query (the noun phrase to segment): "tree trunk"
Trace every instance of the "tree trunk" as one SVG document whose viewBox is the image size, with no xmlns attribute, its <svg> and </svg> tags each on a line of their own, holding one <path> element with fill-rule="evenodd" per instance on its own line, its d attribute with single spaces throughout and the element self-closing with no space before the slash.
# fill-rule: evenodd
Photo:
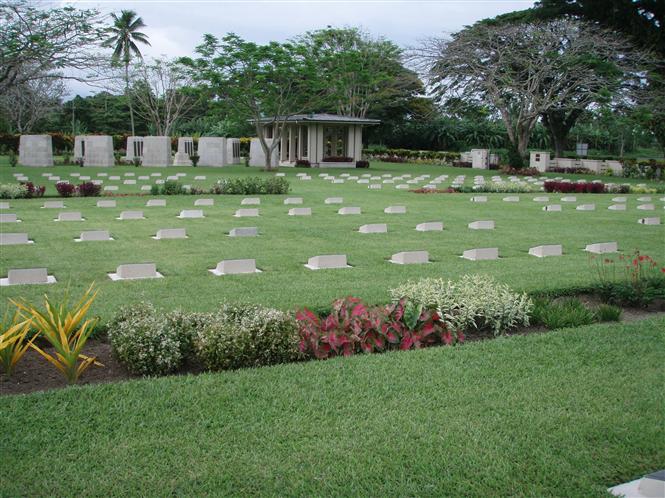
<svg viewBox="0 0 665 498">
<path fill-rule="evenodd" d="M 261 124 L 258 118 L 255 121 L 255 126 L 258 138 L 261 146 L 264 153 L 264 169 L 267 171 L 272 171 L 271 156 L 274 149 L 275 144 L 278 139 L 277 135 L 277 131 L 273 129 L 273 141 L 269 147 L 267 143 L 265 137 L 264 128 Z"/>
<path fill-rule="evenodd" d="M 132 136 L 135 136 L 135 129 L 133 109 L 132 101 L 129 90 L 129 76 L 128 71 L 129 61 L 125 61 L 125 80 L 126 84 L 125 91 L 125 95 L 127 99 L 130 113 L 131 133 Z"/>
<path fill-rule="evenodd" d="M 568 115 L 565 109 L 552 109 L 542 114 L 543 123 L 548 131 L 550 138 L 552 148 L 554 149 L 555 157 L 563 157 L 568 136 L 572 127 L 583 111 L 582 109 L 573 109 Z"/>
</svg>

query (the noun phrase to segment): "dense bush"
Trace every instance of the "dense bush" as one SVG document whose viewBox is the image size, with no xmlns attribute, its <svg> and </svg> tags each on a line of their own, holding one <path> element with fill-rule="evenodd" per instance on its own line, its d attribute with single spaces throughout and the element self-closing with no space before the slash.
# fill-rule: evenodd
<svg viewBox="0 0 665 498">
<path fill-rule="evenodd" d="M 554 192 L 563 193 L 605 193 L 605 184 L 598 182 L 576 182 L 549 180 L 544 182 L 544 190 L 550 193 Z"/>
<path fill-rule="evenodd" d="M 547 166 L 547 172 L 556 173 L 579 174 L 588 174 L 589 170 L 585 168 L 579 167 L 566 168 L 562 167 L 554 166 Z"/>
<path fill-rule="evenodd" d="M 76 186 L 68 182 L 58 182 L 55 186 L 57 191 L 61 197 L 69 197 L 73 196 L 76 192 Z"/>
<path fill-rule="evenodd" d="M 46 188 L 45 186 L 38 186 L 30 182 L 22 182 L 26 189 L 26 193 L 25 198 L 38 198 L 43 196 L 45 192 Z"/>
<path fill-rule="evenodd" d="M 532 322 L 535 324 L 540 324 L 550 329 L 555 329 L 581 326 L 590 324 L 596 322 L 596 316 L 594 312 L 586 307 L 578 298 L 567 298 L 558 301 L 540 300 L 536 300 L 532 314 Z"/>
<path fill-rule="evenodd" d="M 295 165 L 297 167 L 306 168 L 310 168 L 311 166 L 311 164 L 309 160 L 303 159 L 297 159 Z"/>
<path fill-rule="evenodd" d="M 403 299 L 388 306 L 369 307 L 358 298 L 348 297 L 334 302 L 329 316 L 320 317 L 308 309 L 303 309 L 296 314 L 300 336 L 300 348 L 302 352 L 320 359 L 324 359 L 339 355 L 347 356 L 360 352 L 369 353 L 395 349 L 407 350 L 438 344 L 450 345 L 457 341 L 464 341 L 463 333 L 453 334 L 440 319 L 437 313 Z"/>
<path fill-rule="evenodd" d="M 194 343 L 196 352 L 200 360 L 211 370 L 231 369 L 276 364 L 296 360 L 301 356 L 298 347 L 298 334 L 296 324 L 292 317 L 284 312 L 256 305 L 224 305 L 219 311 L 210 315 L 208 320 L 197 331 Z"/>
<path fill-rule="evenodd" d="M 159 375 L 173 372 L 179 368 L 183 359 L 183 353 L 191 342 L 191 336 L 181 333 L 179 328 L 173 325 L 178 321 L 168 319 L 166 315 L 158 310 L 151 304 L 144 302 L 121 308 L 108 326 L 107 330 L 109 339 L 114 352 L 121 363 L 131 372 L 143 375 Z"/>
<path fill-rule="evenodd" d="M 210 192 L 214 194 L 248 195 L 255 194 L 284 194 L 288 193 L 290 186 L 287 180 L 283 177 L 275 177 L 271 176 L 266 178 L 252 177 L 247 177 L 227 178 L 219 180 Z"/>
<path fill-rule="evenodd" d="M 371 159 L 387 162 L 421 162 L 426 163 L 449 164 L 456 160 L 460 159 L 460 152 L 402 149 L 388 148 L 381 146 L 371 146 L 363 150 L 363 154 Z"/>
<path fill-rule="evenodd" d="M 0 198 L 5 199 L 30 198 L 43 197 L 45 190 L 45 186 L 37 186 L 30 182 L 21 183 L 15 184 L 0 184 Z"/>
<path fill-rule="evenodd" d="M 77 190 L 78 194 L 83 197 L 99 196 L 101 192 L 101 185 L 96 184 L 91 182 L 85 182 L 78 185 Z"/>
<path fill-rule="evenodd" d="M 443 322 L 452 330 L 467 332 L 474 330 L 489 329 L 495 334 L 500 334 L 514 327 L 529 324 L 529 316 L 534 304 L 527 295 L 514 292 L 508 286 L 497 282 L 489 276 L 475 275 L 467 275 L 456 281 L 428 278 L 413 282 L 409 282 L 389 291 L 394 301 L 405 298 L 417 305 L 421 305 L 427 309 L 435 309 Z"/>
<path fill-rule="evenodd" d="M 369 161 L 365 160 L 359 160 L 357 161 L 356 162 L 356 168 L 360 168 L 365 169 L 370 167 L 370 165 Z"/>
<path fill-rule="evenodd" d="M 27 193 L 27 188 L 22 184 L 0 184 L 0 198 L 5 199 L 10 199 L 25 198 Z"/>
<path fill-rule="evenodd" d="M 353 158 L 346 156 L 330 156 L 322 159 L 322 162 L 352 162 Z"/>
<path fill-rule="evenodd" d="M 509 166 L 505 166 L 501 168 L 501 172 L 506 175 L 534 176 L 539 176 L 541 173 L 537 168 L 533 167 L 518 168 L 514 168 Z"/>
<path fill-rule="evenodd" d="M 648 179 L 659 178 L 663 178 L 663 172 L 665 169 L 665 161 L 661 160 L 659 161 L 651 159 L 653 160 L 644 161 L 626 160 L 623 163 L 622 176 L 629 178 L 644 178 Z"/>
</svg>

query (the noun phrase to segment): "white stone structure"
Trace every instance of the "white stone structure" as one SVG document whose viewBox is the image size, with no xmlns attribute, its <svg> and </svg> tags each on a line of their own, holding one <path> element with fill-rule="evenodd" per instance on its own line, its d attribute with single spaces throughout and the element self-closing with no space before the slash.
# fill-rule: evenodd
<svg viewBox="0 0 665 498">
<path fill-rule="evenodd" d="M 638 220 L 638 223 L 646 225 L 660 225 L 661 221 L 660 217 L 645 217 L 647 218 L 642 218 Z"/>
<path fill-rule="evenodd" d="M 126 151 L 124 160 L 129 163 L 133 162 L 135 158 L 142 159 L 143 155 L 143 137 L 133 136 L 127 137 Z"/>
<path fill-rule="evenodd" d="M 198 199 L 194 201 L 194 206 L 203 206 L 201 207 L 208 206 L 206 207 L 214 206 L 214 199 L 210 198 L 201 198 L 203 199 Z"/>
<path fill-rule="evenodd" d="M 469 223 L 468 226 L 469 229 L 473 229 L 477 230 L 481 229 L 487 229 L 491 230 L 495 229 L 495 222 L 492 220 L 480 220 L 482 221 L 477 221 Z"/>
<path fill-rule="evenodd" d="M 312 214 L 311 208 L 303 207 L 299 207 L 301 208 L 293 208 L 289 209 L 288 214 L 290 216 L 311 216 Z"/>
<path fill-rule="evenodd" d="M 240 152 L 240 140 L 237 138 L 226 138 L 226 164 L 233 165 L 240 164 L 241 159 Z"/>
<path fill-rule="evenodd" d="M 143 151 L 142 166 L 148 167 L 163 166 L 169 166 L 172 164 L 171 143 L 170 137 L 166 136 L 148 136 L 143 138 Z"/>
<path fill-rule="evenodd" d="M 329 205 L 332 204 L 342 204 L 343 202 L 343 198 L 341 197 L 330 197 L 325 199 L 324 203 Z"/>
<path fill-rule="evenodd" d="M 81 212 L 61 212 L 58 214 L 58 218 L 54 221 L 84 221 L 84 218 L 82 216 Z"/>
<path fill-rule="evenodd" d="M 362 214 L 361 212 L 361 208 L 359 207 L 343 207 L 338 210 L 338 214 L 343 215 L 358 215 Z"/>
<path fill-rule="evenodd" d="M 204 218 L 204 215 L 203 210 L 182 210 L 179 215 L 178 218 L 185 219 L 191 219 Z"/>
<path fill-rule="evenodd" d="M 250 148 L 249 165 L 256 167 L 265 167 L 265 154 L 258 138 L 252 138 L 250 144 Z M 271 158 L 271 166 L 277 167 L 279 163 L 279 148 L 277 147 L 272 151 Z M 269 147 L 272 143 L 272 139 L 265 139 Z"/>
<path fill-rule="evenodd" d="M 105 135 L 80 135 L 75 137 L 74 150 L 74 159 L 77 160 L 83 159 L 83 166 L 111 167 L 115 165 L 115 160 L 113 146 L 113 140 L 111 136 Z"/>
<path fill-rule="evenodd" d="M 400 205 L 396 205 L 394 206 L 389 206 L 384 209 L 384 213 L 387 214 L 406 214 L 407 210 L 406 206 Z"/>
<path fill-rule="evenodd" d="M 202 166 L 217 167 L 224 167 L 227 163 L 227 159 L 226 138 L 220 137 L 200 137 L 198 143 L 198 149 L 199 161 L 198 165 Z"/>
<path fill-rule="evenodd" d="M 243 209 L 239 209 L 235 211 L 234 217 L 258 217 L 259 215 L 259 209 L 257 208 L 247 208 Z"/>
<path fill-rule="evenodd" d="M 18 164 L 31 167 L 48 167 L 53 165 L 52 139 L 50 135 L 21 135 L 19 141 L 19 153 Z"/>
<path fill-rule="evenodd" d="M 471 149 L 471 158 L 472 168 L 477 169 L 489 169 L 489 149 Z"/>
<path fill-rule="evenodd" d="M 283 202 L 284 205 L 295 205 L 302 204 L 304 200 L 300 197 L 289 197 L 291 198 L 286 198 Z"/>
<path fill-rule="evenodd" d="M 280 137 L 279 151 L 277 157 L 280 166 L 294 166 L 298 160 L 308 160 L 314 167 L 353 167 L 357 161 L 362 159 L 362 130 L 363 126 L 380 124 L 378 120 L 328 114 L 300 114 L 281 118 L 287 122 Z M 265 166 L 265 155 L 254 146 L 254 140 L 260 150 L 259 139 L 253 139 L 250 145 L 250 165 L 257 166 Z M 276 126 L 272 118 L 264 120 L 265 134 L 267 140 L 272 140 L 275 135 Z M 260 153 L 260 158 L 251 152 Z"/>
<path fill-rule="evenodd" d="M 241 205 L 260 205 L 261 203 L 261 199 L 257 197 L 254 197 L 250 198 L 243 198 L 241 202 Z"/>
<path fill-rule="evenodd" d="M 585 251 L 596 254 L 614 253 L 618 251 L 618 246 L 617 242 L 608 242 L 604 243 L 599 243 L 589 244 L 585 247 Z"/>
<path fill-rule="evenodd" d="M 529 165 L 531 168 L 535 168 L 540 172 L 545 172 L 549 166 L 550 160 L 550 153 L 545 151 L 531 151 L 530 154 L 530 160 Z"/>
<path fill-rule="evenodd" d="M 149 199 L 146 203 L 146 207 L 166 207 L 166 200 L 164 199 Z"/>
<path fill-rule="evenodd" d="M 194 142 L 192 137 L 179 137 L 178 140 L 177 152 L 176 152 L 173 163 L 174 166 L 191 166 L 192 163 L 190 156 L 195 155 Z"/>
<path fill-rule="evenodd" d="M 60 209 L 65 208 L 64 201 L 60 200 L 55 200 L 51 201 L 44 201 L 42 208 L 49 209 Z"/>
<path fill-rule="evenodd" d="M 17 245 L 30 244 L 34 242 L 28 239 L 28 233 L 6 233 L 0 232 L 0 246 L 7 245 Z"/>
<path fill-rule="evenodd" d="M 143 211 L 135 210 L 130 210 L 128 211 L 122 211 L 117 219 L 120 220 L 140 220 L 145 219 L 144 216 Z"/>
</svg>

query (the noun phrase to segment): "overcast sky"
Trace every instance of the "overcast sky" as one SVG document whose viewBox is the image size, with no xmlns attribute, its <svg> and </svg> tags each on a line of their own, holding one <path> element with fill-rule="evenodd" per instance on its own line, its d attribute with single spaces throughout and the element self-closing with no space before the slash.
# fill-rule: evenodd
<svg viewBox="0 0 665 498">
<path fill-rule="evenodd" d="M 530 8 L 535 2 L 531 0 L 337 0 L 293 0 L 289 1 L 265 0 L 254 1 L 200 0 L 193 1 L 179 0 L 92 0 L 64 2 L 60 4 L 74 4 L 81 8 L 97 8 L 104 13 L 117 12 L 124 9 L 134 10 L 142 17 L 147 26 L 144 30 L 153 46 L 141 48 L 145 56 L 174 56 L 191 55 L 205 32 L 220 36 L 229 32 L 234 32 L 246 39 L 261 43 L 273 40 L 282 41 L 307 31 L 332 26 L 336 27 L 351 26 L 361 27 L 375 36 L 381 35 L 402 46 L 412 46 L 425 37 L 456 31 L 479 20 L 500 14 Z M 97 91 L 78 84 L 71 84 L 73 92 L 85 95 Z"/>
</svg>

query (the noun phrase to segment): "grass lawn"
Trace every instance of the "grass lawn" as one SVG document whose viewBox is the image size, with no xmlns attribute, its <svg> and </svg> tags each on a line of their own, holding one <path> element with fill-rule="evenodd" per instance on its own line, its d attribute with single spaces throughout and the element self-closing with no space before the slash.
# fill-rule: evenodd
<svg viewBox="0 0 665 498">
<path fill-rule="evenodd" d="M 0 429 L 3 450 L 2 496 L 165 496 L 250 495 L 293 496 L 605 496 L 605 488 L 662 468 L 665 458 L 665 396 L 664 392 L 665 318 L 630 324 L 599 325 L 467 344 L 461 347 L 390 353 L 195 376 L 175 376 L 4 397 Z"/>
<path fill-rule="evenodd" d="M 65 199 L 66 211 L 81 210 L 85 222 L 53 222 L 59 209 L 41 209 L 43 200 L 10 200 L 10 209 L 4 212 L 16 213 L 22 223 L 0 225 L 1 231 L 27 232 L 34 245 L 1 247 L 0 275 L 4 277 L 11 268 L 47 267 L 60 283 L 52 286 L 21 286 L 0 288 L 3 297 L 37 298 L 43 294 L 63 292 L 68 286 L 77 295 L 94 280 L 101 288 L 100 297 L 92 310 L 106 319 L 122 304 L 145 298 L 167 308 L 210 310 L 223 301 L 247 300 L 288 310 L 296 306 L 325 307 L 334 299 L 351 293 L 372 302 L 386 302 L 389 289 L 409 279 L 431 276 L 455 278 L 468 273 L 488 273 L 520 290 L 560 289 L 591 283 L 595 274 L 583 249 L 588 243 L 616 241 L 625 253 L 638 248 L 665 263 L 665 227 L 638 225 L 637 218 L 663 215 L 662 193 L 651 196 L 657 211 L 638 211 L 637 195 L 628 195 L 627 212 L 614 212 L 607 209 L 615 195 L 577 195 L 577 203 L 563 203 L 563 212 L 542 212 L 542 204 L 531 201 L 536 194 L 522 194 L 520 203 L 506 203 L 501 200 L 506 194 L 490 194 L 488 203 L 470 203 L 471 194 L 415 194 L 386 185 L 376 192 L 355 183 L 333 184 L 318 178 L 319 170 L 311 170 L 312 181 L 299 181 L 294 175 L 304 170 L 285 169 L 293 191 L 288 195 L 304 197 L 303 206 L 313 208 L 312 217 L 288 217 L 283 195 L 261 197 L 260 218 L 233 218 L 243 196 L 214 196 L 216 206 L 203 208 L 207 218 L 196 220 L 176 219 L 181 209 L 193 209 L 196 196 L 167 196 L 167 207 L 145 207 L 146 196 L 117 197 L 117 208 L 95 208 L 98 198 Z M 96 175 L 99 171 L 122 176 L 128 171 L 140 174 L 188 172 L 183 182 L 210 187 L 220 175 L 266 175 L 255 169 L 241 168 L 96 168 L 56 167 L 52 169 L 64 179 L 72 172 Z M 470 184 L 475 173 L 490 176 L 493 172 L 435 166 L 373 163 L 370 173 L 450 175 L 466 174 Z M 113 282 L 106 276 L 122 263 L 155 262 L 165 279 Z M 262 274 L 216 277 L 208 272 L 219 260 L 254 257 Z M 352 269 L 312 271 L 302 267 L 312 255 L 346 253 Z M 403 266 L 387 262 L 393 253 L 411 250 L 429 250 L 432 264 Z M 474 262 L 459 258 L 464 250 L 476 247 L 498 247 L 502 260 Z M 529 247 L 544 244 L 564 244 L 564 257 L 540 259 L 528 255 Z M 82 230 L 108 229 L 116 240 L 109 242 L 73 242 Z M 0 167 L 0 181 L 7 182 L 17 170 L 42 183 L 44 169 Z M 161 228 L 187 228 L 188 240 L 152 240 L 152 236 Z M 361 216 L 338 216 L 339 205 L 324 205 L 325 198 L 343 196 L 345 206 L 361 206 Z M 257 226 L 262 234 L 257 238 L 231 238 L 226 235 L 232 227 Z M 359 234 L 358 226 L 369 223 L 388 223 L 388 234 Z M 428 221 L 444 221 L 444 232 L 415 232 L 416 224 Z M 147 219 L 135 221 L 116 221 L 120 211 L 142 209 Z M 466 224 L 478 220 L 496 220 L 496 230 L 469 230 Z M 383 214 L 385 206 L 405 204 L 409 212 L 404 215 Z M 575 204 L 596 203 L 596 212 L 575 211 Z M 104 181 L 120 185 L 120 193 L 139 193 L 139 187 Z M 193 182 L 193 175 L 206 175 L 206 182 Z M 561 195 L 550 195 L 551 203 L 558 203 Z M 338 176 L 343 170 L 327 171 Z M 360 175 L 366 170 L 349 170 Z"/>
</svg>

